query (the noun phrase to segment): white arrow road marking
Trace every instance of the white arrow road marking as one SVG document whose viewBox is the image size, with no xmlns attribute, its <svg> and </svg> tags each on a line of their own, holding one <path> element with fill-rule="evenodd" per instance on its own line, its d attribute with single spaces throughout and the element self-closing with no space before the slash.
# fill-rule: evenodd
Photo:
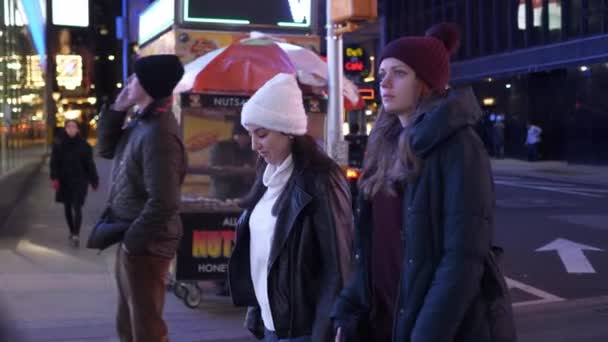
<svg viewBox="0 0 608 342">
<path fill-rule="evenodd" d="M 509 289 L 517 289 L 539 298 L 539 299 L 517 302 L 513 303 L 514 307 L 531 305 L 552 303 L 555 302 L 563 301 L 564 299 L 526 284 L 517 281 L 509 278 L 505 277 L 506 282 Z"/>
<path fill-rule="evenodd" d="M 583 250 L 596 251 L 603 251 L 602 249 L 578 243 L 563 238 L 559 238 L 536 250 L 537 252 L 550 251 L 557 251 L 568 273 L 597 273 L 593 267 L 583 252 Z"/>
</svg>

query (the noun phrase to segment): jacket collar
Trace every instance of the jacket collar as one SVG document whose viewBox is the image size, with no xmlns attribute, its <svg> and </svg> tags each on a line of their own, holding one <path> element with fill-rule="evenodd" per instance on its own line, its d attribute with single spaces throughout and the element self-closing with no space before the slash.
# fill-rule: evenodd
<svg viewBox="0 0 608 342">
<path fill-rule="evenodd" d="M 163 113 L 171 112 L 172 100 L 173 98 L 170 97 L 156 100 L 149 104 L 143 111 L 139 111 L 132 116 L 125 127 L 125 129 L 129 129 L 135 127 L 141 119 L 143 119 L 147 117 L 159 115 Z"/>
<path fill-rule="evenodd" d="M 417 112 L 415 120 L 411 130 L 410 141 L 413 152 L 417 155 L 423 158 L 429 155 L 431 151 L 454 134 L 465 127 L 474 126 L 481 117 L 482 113 L 477 100 L 471 87 L 457 89 L 450 89 L 446 94 L 435 96 L 431 98 L 421 105 Z"/>
<path fill-rule="evenodd" d="M 268 265 L 268 271 L 269 273 L 288 240 L 295 225 L 296 220 L 302 211 L 312 200 L 313 196 L 305 190 L 305 185 L 304 172 L 295 170 L 292 178 L 286 186 L 291 188 L 286 188 L 285 191 L 289 191 L 289 199 L 284 207 L 280 211 L 277 218 L 275 231 L 270 253 Z"/>
<path fill-rule="evenodd" d="M 146 117 L 150 115 L 154 115 L 156 114 L 170 112 L 172 104 L 172 97 L 169 97 L 155 100 L 151 103 L 145 108 L 141 111 L 136 114 L 135 117 L 140 118 Z"/>
</svg>

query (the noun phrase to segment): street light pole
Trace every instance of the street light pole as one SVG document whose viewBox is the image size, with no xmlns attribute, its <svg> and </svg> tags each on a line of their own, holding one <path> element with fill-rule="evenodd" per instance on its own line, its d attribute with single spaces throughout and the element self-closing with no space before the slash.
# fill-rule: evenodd
<svg viewBox="0 0 608 342">
<path fill-rule="evenodd" d="M 342 68 L 343 60 L 343 43 L 342 34 L 336 32 L 340 27 L 332 22 L 332 0 L 326 0 L 327 34 L 326 38 L 327 46 L 328 82 L 328 92 L 329 100 L 326 127 L 326 150 L 329 156 L 333 159 L 340 165 L 347 165 L 347 148 L 344 142 L 342 127 L 344 110 L 343 97 L 343 72 Z"/>
<path fill-rule="evenodd" d="M 129 15 L 128 0 L 122 0 L 122 39 L 122 69 L 123 87 L 127 86 L 128 73 L 129 65 L 129 53 L 130 55 L 129 46 L 130 35 L 129 24 Z"/>
</svg>

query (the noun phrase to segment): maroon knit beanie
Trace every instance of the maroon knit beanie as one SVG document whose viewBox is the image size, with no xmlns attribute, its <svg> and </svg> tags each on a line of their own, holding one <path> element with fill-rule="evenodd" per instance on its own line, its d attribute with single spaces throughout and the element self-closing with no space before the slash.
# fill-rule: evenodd
<svg viewBox="0 0 608 342">
<path fill-rule="evenodd" d="M 417 76 L 434 90 L 441 90 L 445 89 L 448 83 L 450 75 L 450 67 L 449 65 L 450 55 L 457 51 L 460 44 L 460 29 L 456 24 L 450 23 L 442 23 L 434 26 L 427 30 L 424 36 L 417 36 L 405 37 L 394 40 L 387 44 L 382 51 L 379 63 L 386 58 L 395 58 L 405 63 L 415 71 Z"/>
</svg>

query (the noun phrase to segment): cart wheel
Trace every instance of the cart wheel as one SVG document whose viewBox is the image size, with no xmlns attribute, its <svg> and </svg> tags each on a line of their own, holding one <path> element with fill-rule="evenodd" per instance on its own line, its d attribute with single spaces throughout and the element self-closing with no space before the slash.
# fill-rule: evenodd
<svg viewBox="0 0 608 342">
<path fill-rule="evenodd" d="M 189 292 L 188 286 L 187 285 L 183 283 L 178 282 L 173 285 L 173 290 L 175 295 L 180 299 L 185 299 Z"/>
<path fill-rule="evenodd" d="M 176 282 L 173 280 L 168 280 L 166 284 L 166 290 L 168 291 L 172 291 L 177 286 L 177 282 Z"/>
<path fill-rule="evenodd" d="M 197 290 L 198 289 L 201 293 L 203 290 L 203 286 L 202 286 L 200 281 L 195 281 L 194 284 Z"/>
<path fill-rule="evenodd" d="M 201 304 L 202 298 L 201 291 L 194 287 L 192 288 L 187 289 L 187 293 L 185 297 L 184 298 L 184 302 L 187 307 L 192 309 L 199 308 L 197 307 Z"/>
</svg>

